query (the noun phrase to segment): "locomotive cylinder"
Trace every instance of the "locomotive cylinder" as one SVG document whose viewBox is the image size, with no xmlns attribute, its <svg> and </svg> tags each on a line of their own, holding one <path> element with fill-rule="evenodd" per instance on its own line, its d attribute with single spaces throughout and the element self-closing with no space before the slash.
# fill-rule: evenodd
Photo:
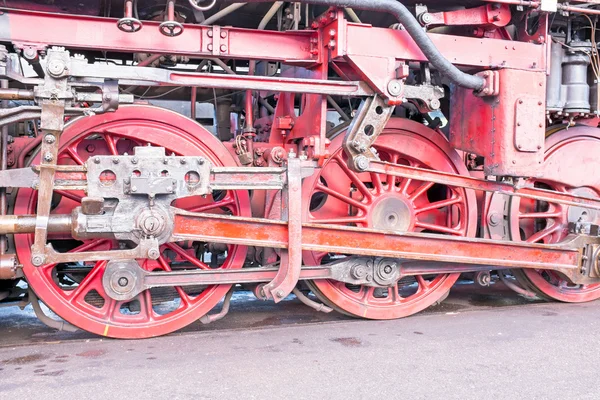
<svg viewBox="0 0 600 400">
<path fill-rule="evenodd" d="M 565 56 L 563 62 L 562 67 L 563 76 L 562 76 L 565 93 L 565 100 L 564 111 L 571 113 L 575 112 L 586 113 L 590 112 L 590 87 L 588 83 L 588 69 L 590 64 L 590 60 L 588 56 L 582 52 L 569 50 Z"/>
</svg>

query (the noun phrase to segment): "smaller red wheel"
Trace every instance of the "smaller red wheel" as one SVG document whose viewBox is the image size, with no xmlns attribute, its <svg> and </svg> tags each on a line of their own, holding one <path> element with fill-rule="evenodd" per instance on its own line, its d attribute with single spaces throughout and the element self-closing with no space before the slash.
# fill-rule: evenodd
<svg viewBox="0 0 600 400">
<path fill-rule="evenodd" d="M 318 172 L 304 181 L 303 192 L 312 194 L 310 203 L 305 206 L 305 221 L 309 223 L 330 224 L 371 228 L 400 232 L 420 232 L 469 237 L 475 235 L 477 220 L 476 198 L 472 191 L 375 173 L 356 173 L 348 168 L 346 156 L 341 147 L 344 135 L 339 135 L 332 143 L 332 156 Z M 342 312 L 355 316 L 373 319 L 394 319 L 414 314 L 443 299 L 461 274 L 436 274 L 403 278 L 394 286 L 390 288 L 351 285 L 333 280 L 318 280 L 308 283 L 316 295 L 324 302 Z M 467 170 L 458 154 L 453 150 L 442 135 L 418 123 L 403 119 L 392 119 L 374 145 L 382 160 L 397 164 L 467 175 Z M 304 262 L 308 265 L 317 265 L 344 256 L 322 253 L 304 252 Z"/>
<path fill-rule="evenodd" d="M 204 287 L 167 288 L 146 290 L 129 302 L 114 301 L 103 291 L 102 278 L 108 261 L 52 264 L 35 267 L 30 263 L 33 234 L 15 234 L 16 250 L 28 283 L 42 301 L 55 313 L 72 324 L 96 334 L 118 338 L 143 338 L 162 335 L 175 331 L 197 320 L 211 310 L 230 289 L 230 284 Z M 195 122 L 179 114 L 163 109 L 147 106 L 125 106 L 116 112 L 75 119 L 67 125 L 61 137 L 58 164 L 83 164 L 87 158 L 96 155 L 119 155 L 133 152 L 133 147 L 151 145 L 165 148 L 169 154 L 206 157 L 213 165 L 234 166 L 235 162 L 224 146 L 211 134 Z M 205 269 L 233 269 L 242 267 L 246 256 L 246 246 L 224 246 L 216 244 L 191 242 L 167 243 L 160 248 L 161 254 L 157 260 L 137 260 L 145 270 Z M 250 207 L 248 191 L 223 191 L 204 198 L 197 196 L 177 200 L 174 205 L 191 211 L 250 216 Z M 102 239 L 79 242 L 66 235 L 50 235 L 49 240 L 59 252 L 74 252 L 128 248 L 135 244 Z M 84 192 L 54 191 L 52 214 L 67 214 L 80 204 Z M 21 188 L 16 197 L 15 214 L 35 214 L 38 192 Z M 39 155 L 32 160 L 32 164 L 39 164 Z"/>
<path fill-rule="evenodd" d="M 600 197 L 600 180 L 598 173 L 600 166 L 597 155 L 600 150 L 600 131 L 596 128 L 584 126 L 578 126 L 567 129 L 556 131 L 547 138 L 544 165 L 544 179 L 529 179 L 526 184 L 532 186 L 565 193 L 570 193 L 592 198 Z M 596 210 L 532 200 L 512 196 L 509 205 L 509 230 L 512 240 L 547 244 L 560 243 L 568 234 L 568 226 L 570 222 L 588 222 L 600 225 L 600 213 Z M 574 284 L 557 271 L 524 269 L 515 271 L 515 275 L 525 282 L 543 297 L 566 302 L 585 302 L 600 298 L 600 284 L 580 285 Z"/>
</svg>

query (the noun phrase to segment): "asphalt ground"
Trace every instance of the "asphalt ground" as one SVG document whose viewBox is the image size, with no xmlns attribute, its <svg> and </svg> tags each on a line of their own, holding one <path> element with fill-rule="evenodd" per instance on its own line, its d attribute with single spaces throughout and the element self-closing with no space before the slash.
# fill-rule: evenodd
<svg viewBox="0 0 600 400">
<path fill-rule="evenodd" d="M 42 325 L 34 319 L 29 311 L 4 310 L 0 315 L 0 398 L 55 399 L 59 398 L 114 399 L 161 398 L 178 399 L 290 398 L 309 399 L 383 398 L 442 399 L 599 399 L 600 391 L 596 382 L 600 365 L 598 331 L 600 308 L 598 303 L 567 304 L 532 301 L 514 294 L 500 284 L 485 288 L 458 284 L 444 303 L 412 317 L 393 321 L 363 321 L 334 314 L 318 313 L 291 298 L 279 305 L 251 300 L 247 292 L 237 296 L 227 317 L 210 325 L 195 324 L 184 330 L 165 337 L 143 340 L 116 340 L 101 338 L 85 333 L 57 332 Z"/>
</svg>

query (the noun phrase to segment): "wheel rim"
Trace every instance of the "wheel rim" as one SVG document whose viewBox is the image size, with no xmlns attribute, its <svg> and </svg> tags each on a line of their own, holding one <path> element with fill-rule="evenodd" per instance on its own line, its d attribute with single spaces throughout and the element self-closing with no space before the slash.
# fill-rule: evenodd
<svg viewBox="0 0 600 400">
<path fill-rule="evenodd" d="M 600 166 L 595 156 L 600 149 L 600 135 L 595 128 L 578 126 L 550 134 L 546 141 L 546 150 L 544 162 L 544 179 L 528 179 L 526 185 L 539 187 L 566 193 L 578 194 L 587 197 L 600 197 L 600 180 L 597 173 Z M 510 209 L 509 230 L 512 240 L 549 244 L 561 242 L 568 234 L 568 224 L 580 219 L 597 224 L 600 224 L 600 214 L 594 210 L 513 197 L 510 200 Z M 537 293 L 545 297 L 566 302 L 584 302 L 600 298 L 600 284 L 584 285 L 572 285 L 564 276 L 554 271 L 546 270 L 523 269 L 519 273 Z"/>
<path fill-rule="evenodd" d="M 478 217 L 474 192 L 458 188 L 453 188 L 379 174 L 355 174 L 347 168 L 345 155 L 341 148 L 343 138 L 341 134 L 332 143 L 332 156 L 317 175 L 305 180 L 303 193 L 311 193 L 311 202 L 305 208 L 305 220 L 309 223 L 348 225 L 399 231 L 425 232 L 459 236 L 474 236 Z M 311 281 L 310 286 L 321 299 L 341 311 L 351 315 L 374 319 L 390 319 L 408 316 L 426 308 L 444 297 L 461 274 L 440 274 L 431 276 L 418 276 L 413 279 L 403 279 L 393 288 L 385 289 L 362 286 L 357 287 L 330 280 Z M 449 146 L 445 138 L 440 134 L 412 121 L 396 119 L 390 122 L 374 145 L 382 160 L 417 167 L 464 174 L 468 173 L 457 153 Z M 304 252 L 305 264 L 320 265 L 328 255 L 322 253 Z"/>
<path fill-rule="evenodd" d="M 35 267 L 30 262 L 33 235 L 15 235 L 16 250 L 29 284 L 44 303 L 58 315 L 78 327 L 100 335 L 121 338 L 141 338 L 161 335 L 175 331 L 198 319 L 214 307 L 232 286 L 226 285 L 210 286 L 202 288 L 177 288 L 165 290 L 148 289 L 129 302 L 115 302 L 104 293 L 101 280 L 107 260 L 73 267 L 64 264 Z M 62 134 L 58 163 L 82 164 L 89 156 L 131 153 L 135 145 L 151 145 L 165 147 L 169 154 L 192 156 L 202 155 L 215 165 L 232 166 L 236 163 L 221 143 L 211 134 L 195 122 L 168 110 L 147 106 L 121 107 L 117 112 L 78 119 L 68 124 Z M 195 268 L 208 269 L 212 268 L 233 269 L 242 267 L 246 254 L 246 246 L 229 246 L 221 259 L 213 258 L 210 265 L 196 257 L 206 252 L 203 245 L 191 243 L 174 243 L 161 246 L 161 255 L 158 260 L 139 260 L 141 267 L 148 270 L 163 270 Z M 176 200 L 175 206 L 193 211 L 250 216 L 249 193 L 228 191 L 204 198 L 196 197 Z M 115 249 L 119 244 L 111 240 L 90 240 L 77 245 L 55 235 L 48 238 L 58 249 L 75 251 Z M 55 194 L 55 204 L 52 213 L 63 214 L 78 206 L 83 193 L 61 191 Z M 16 195 L 15 214 L 35 214 L 37 192 L 23 189 Z M 33 165 L 39 163 L 39 155 L 32 160 Z"/>
</svg>

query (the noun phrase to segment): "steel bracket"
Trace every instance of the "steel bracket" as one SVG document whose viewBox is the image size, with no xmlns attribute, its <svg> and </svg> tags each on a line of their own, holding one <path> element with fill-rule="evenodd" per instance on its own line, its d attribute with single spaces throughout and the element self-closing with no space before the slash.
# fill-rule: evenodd
<svg viewBox="0 0 600 400">
<path fill-rule="evenodd" d="M 359 171 L 363 171 L 368 168 L 370 161 L 380 159 L 372 146 L 387 124 L 395 108 L 394 106 L 389 106 L 384 99 L 378 96 L 374 96 L 363 100 L 344 138 L 343 147 L 348 157 L 348 166 L 353 169 Z"/>
</svg>

